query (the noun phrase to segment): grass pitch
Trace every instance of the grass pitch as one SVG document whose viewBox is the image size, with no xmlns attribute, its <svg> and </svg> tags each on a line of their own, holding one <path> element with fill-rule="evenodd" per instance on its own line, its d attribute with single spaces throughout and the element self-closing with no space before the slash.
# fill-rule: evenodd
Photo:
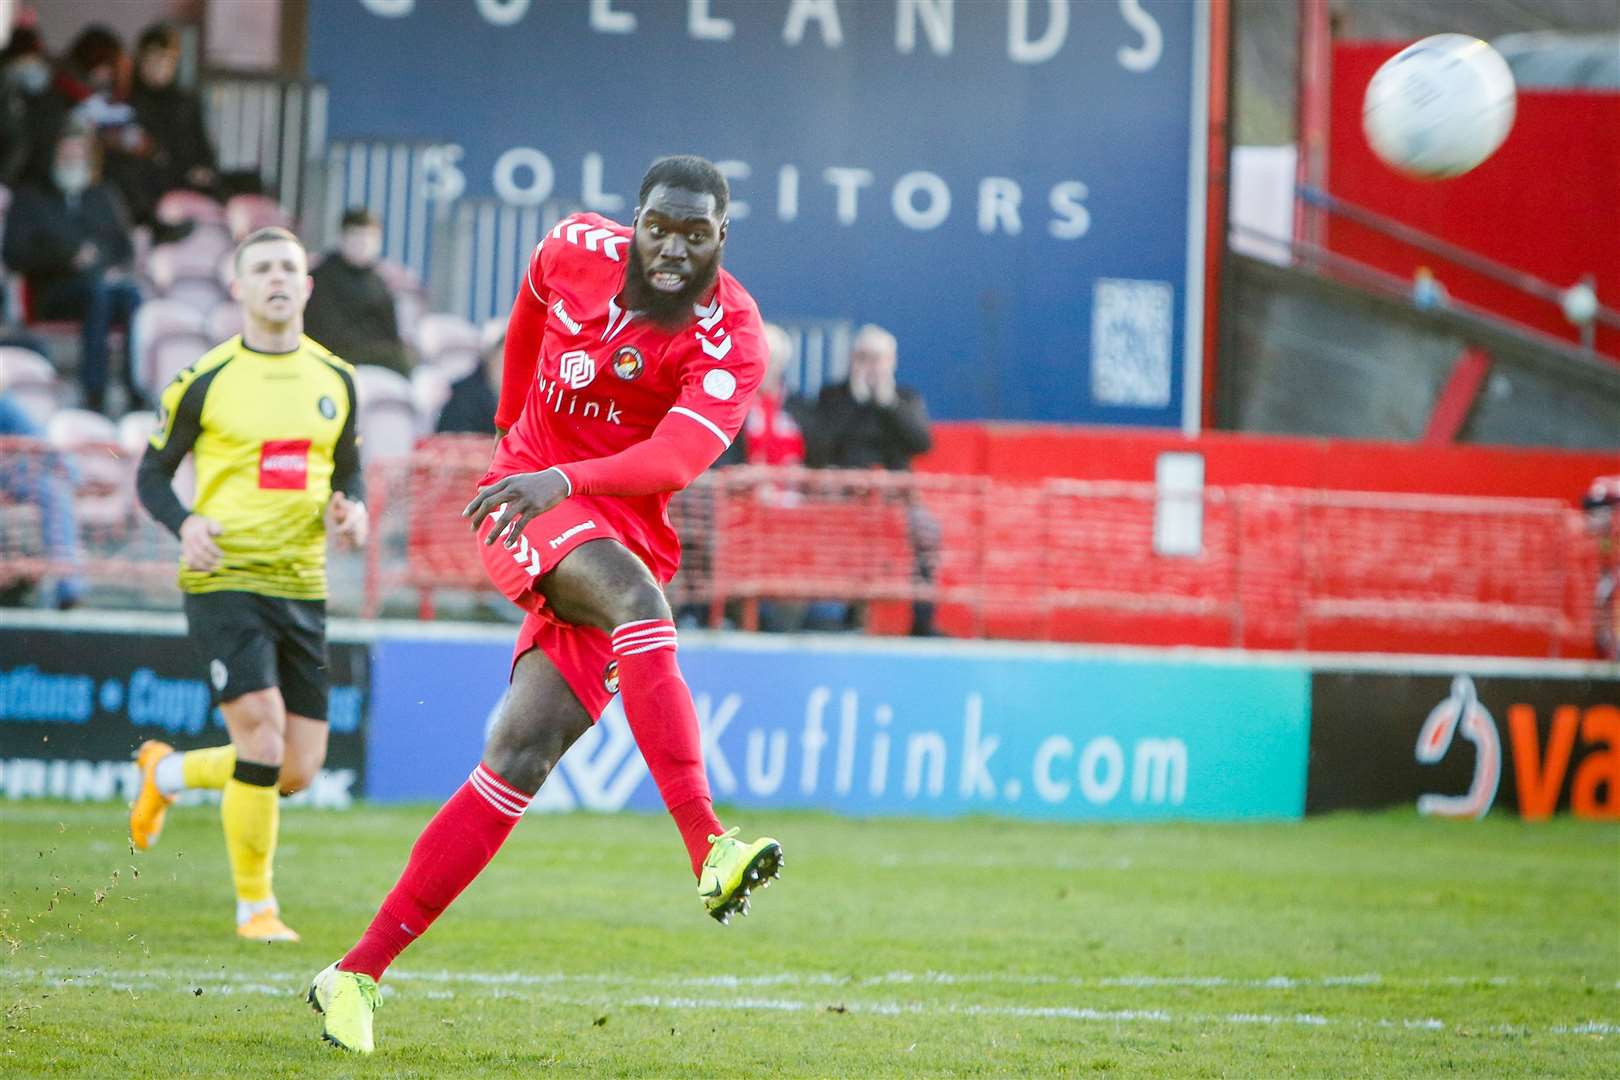
<svg viewBox="0 0 1620 1080">
<path fill-rule="evenodd" d="M 318 1041 L 319 1021 L 301 1000 L 310 975 L 346 949 L 367 922 L 432 807 L 285 812 L 276 891 L 303 944 L 271 947 L 237 942 L 217 813 L 207 806 L 178 809 L 154 852 L 132 856 L 117 807 L 9 803 L 0 808 L 0 1075 L 471 1077 L 538 1074 L 665 1076 L 1113 1075 L 1126 1076 L 1620 1076 L 1620 827 L 1564 820 L 1532 827 L 1510 819 L 1453 825 L 1399 813 L 1246 825 L 1068 826 L 1001 822 L 848 821 L 793 813 L 768 820 L 788 854 L 783 880 L 755 899 L 754 914 L 723 929 L 702 914 L 672 825 L 660 816 L 540 816 L 523 823 L 490 870 L 388 975 L 375 1058 L 346 1057 Z M 761 815 L 730 815 L 754 833 Z"/>
</svg>

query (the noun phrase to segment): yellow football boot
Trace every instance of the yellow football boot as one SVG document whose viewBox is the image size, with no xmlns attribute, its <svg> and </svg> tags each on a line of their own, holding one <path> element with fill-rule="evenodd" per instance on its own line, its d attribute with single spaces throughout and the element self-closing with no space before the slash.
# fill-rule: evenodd
<svg viewBox="0 0 1620 1080">
<path fill-rule="evenodd" d="M 749 913 L 749 893 L 756 886 L 765 888 L 780 875 L 783 859 L 782 846 L 774 839 L 765 836 L 749 844 L 735 838 L 740 829 L 734 827 L 722 834 L 709 836 L 711 849 L 702 866 L 698 886 L 698 893 L 711 917 L 723 924 L 728 924 L 733 915 Z"/>
<path fill-rule="evenodd" d="M 336 961 L 315 976 L 306 997 L 312 1008 L 323 1016 L 322 1039 L 340 1048 L 365 1055 L 373 1054 L 373 1015 L 381 1003 L 380 991 L 375 980 L 364 973 L 339 971 Z"/>
</svg>

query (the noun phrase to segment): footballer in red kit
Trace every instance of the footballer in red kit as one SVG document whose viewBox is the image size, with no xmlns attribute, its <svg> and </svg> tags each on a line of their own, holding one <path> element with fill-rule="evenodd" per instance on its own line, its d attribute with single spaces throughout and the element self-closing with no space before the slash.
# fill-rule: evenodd
<svg viewBox="0 0 1620 1080">
<path fill-rule="evenodd" d="M 782 846 L 770 837 L 744 842 L 715 818 L 702 759 L 696 712 L 676 662 L 677 632 L 662 588 L 678 567 L 680 546 L 666 512 L 669 499 L 711 465 L 738 433 L 764 372 L 767 350 L 758 306 L 722 265 L 729 191 L 720 171 L 703 158 L 680 156 L 658 159 L 644 176 L 631 226 L 588 213 L 566 218 L 541 239 L 530 259 L 508 322 L 494 458 L 465 513 L 491 580 L 527 613 L 514 652 L 509 686 L 477 767 L 418 837 L 404 872 L 357 945 L 314 978 L 307 999 L 324 1017 L 323 1038 L 343 1048 L 370 1054 L 378 978 L 488 864 L 562 754 L 619 694 L 632 734 L 686 847 L 704 909 L 722 925 L 747 912 L 751 892 L 780 874 Z"/>
</svg>

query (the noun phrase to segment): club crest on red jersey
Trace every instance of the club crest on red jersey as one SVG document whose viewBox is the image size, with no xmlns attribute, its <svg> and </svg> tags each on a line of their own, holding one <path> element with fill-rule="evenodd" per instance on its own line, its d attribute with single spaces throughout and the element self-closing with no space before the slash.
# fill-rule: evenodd
<svg viewBox="0 0 1620 1080">
<path fill-rule="evenodd" d="M 603 684 L 608 693 L 617 694 L 620 688 L 619 663 L 617 658 L 609 661 L 604 670 L 603 677 Z"/>
<path fill-rule="evenodd" d="M 612 354 L 611 365 L 613 372 L 621 379 L 628 381 L 638 378 L 644 370 L 645 364 L 641 353 L 634 345 L 624 345 Z"/>
</svg>

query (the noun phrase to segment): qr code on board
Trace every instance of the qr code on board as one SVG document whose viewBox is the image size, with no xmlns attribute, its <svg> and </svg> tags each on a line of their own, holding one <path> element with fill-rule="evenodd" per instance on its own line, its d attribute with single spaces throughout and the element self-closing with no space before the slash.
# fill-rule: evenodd
<svg viewBox="0 0 1620 1080">
<path fill-rule="evenodd" d="M 1171 350 L 1173 286 L 1166 282 L 1099 278 L 1094 287 L 1091 351 L 1091 391 L 1093 400 L 1098 404 L 1140 406 L 1163 406 L 1169 403 L 1171 388 Z"/>
</svg>

